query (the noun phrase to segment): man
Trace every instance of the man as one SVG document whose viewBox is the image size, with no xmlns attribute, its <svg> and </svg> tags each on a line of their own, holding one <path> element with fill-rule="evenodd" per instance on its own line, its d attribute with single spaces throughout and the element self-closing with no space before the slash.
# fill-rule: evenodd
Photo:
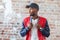
<svg viewBox="0 0 60 40">
<path fill-rule="evenodd" d="M 50 33 L 50 31 L 47 20 L 45 20 L 47 19 L 39 16 L 38 17 L 39 6 L 35 3 L 31 3 L 31 4 L 26 6 L 26 8 L 30 8 L 29 9 L 30 16 L 25 18 L 23 21 L 22 25 L 22 29 L 21 29 L 20 33 L 22 37 L 26 36 L 26 40 L 46 40 L 46 37 L 49 37 Z"/>
</svg>

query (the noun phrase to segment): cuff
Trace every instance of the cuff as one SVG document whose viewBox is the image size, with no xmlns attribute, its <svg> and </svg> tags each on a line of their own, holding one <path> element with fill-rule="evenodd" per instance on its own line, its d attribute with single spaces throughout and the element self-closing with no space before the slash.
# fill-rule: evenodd
<svg viewBox="0 0 60 40">
<path fill-rule="evenodd" d="M 44 29 L 45 28 L 40 28 L 40 31 L 43 31 Z"/>
<path fill-rule="evenodd" d="M 29 29 L 27 26 L 26 28 L 27 32 Z"/>
</svg>

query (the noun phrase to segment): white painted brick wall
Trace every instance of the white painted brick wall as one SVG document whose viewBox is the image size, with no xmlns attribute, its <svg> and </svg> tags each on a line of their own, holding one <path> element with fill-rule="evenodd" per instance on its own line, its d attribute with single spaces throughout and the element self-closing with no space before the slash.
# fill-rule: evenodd
<svg viewBox="0 0 60 40">
<path fill-rule="evenodd" d="M 12 4 L 11 5 L 12 5 L 12 7 L 10 6 L 8 9 L 9 10 L 10 7 L 12 11 L 9 11 L 9 12 L 7 11 L 7 13 L 5 13 L 6 7 L 5 6 L 7 2 L 3 2 L 3 0 L 0 0 L 0 40 L 11 40 L 11 38 L 13 38 L 14 35 L 16 38 L 14 40 L 16 39 L 16 40 L 25 40 L 20 36 L 19 32 L 21 28 L 21 23 L 24 18 L 27 17 L 29 14 L 28 14 L 28 9 L 25 8 L 26 5 L 31 3 L 31 2 L 34 2 L 36 3 L 41 7 L 39 7 L 40 9 L 38 13 L 41 16 L 42 16 L 48 19 L 47 19 L 49 24 L 49 27 L 50 27 L 50 32 L 51 33 L 49 38 L 47 38 L 47 40 L 60 40 L 60 18 L 59 17 L 60 17 L 60 0 L 11 0 L 11 2 Z M 4 17 L 5 16 L 5 14 L 7 14 L 8 12 L 7 19 L 9 19 L 9 21 L 8 20 L 5 20 L 6 18 Z M 18 26 L 16 27 L 17 29 L 16 30 L 13 30 L 13 27 Z M 20 23 L 18 25 L 16 23 Z M 10 12 L 12 12 L 10 13 Z M 13 13 L 11 14 L 11 13 Z M 6 22 L 5 21 L 6 21 Z M 5 22 L 5 23 L 4 22 Z M 8 22 L 8 23 L 7 23 Z"/>
</svg>

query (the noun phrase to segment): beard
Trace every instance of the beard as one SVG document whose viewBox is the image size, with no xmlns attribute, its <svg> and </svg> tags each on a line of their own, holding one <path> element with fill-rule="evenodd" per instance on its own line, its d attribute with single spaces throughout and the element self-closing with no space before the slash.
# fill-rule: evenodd
<svg viewBox="0 0 60 40">
<path fill-rule="evenodd" d="M 30 16 L 35 16 L 35 13 L 31 13 L 33 14 L 30 14 Z"/>
</svg>

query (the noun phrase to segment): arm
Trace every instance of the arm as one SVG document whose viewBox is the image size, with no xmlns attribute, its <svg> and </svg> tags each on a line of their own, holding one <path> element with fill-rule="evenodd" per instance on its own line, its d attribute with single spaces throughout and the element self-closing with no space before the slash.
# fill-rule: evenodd
<svg viewBox="0 0 60 40">
<path fill-rule="evenodd" d="M 45 28 L 40 29 L 40 30 L 44 36 L 49 37 L 50 33 L 50 29 L 49 28 L 47 20 L 46 23 Z"/>
<path fill-rule="evenodd" d="M 24 37 L 27 33 L 29 29 L 27 26 L 26 29 L 23 22 L 22 24 L 22 28 L 20 32 L 21 36 Z"/>
</svg>

